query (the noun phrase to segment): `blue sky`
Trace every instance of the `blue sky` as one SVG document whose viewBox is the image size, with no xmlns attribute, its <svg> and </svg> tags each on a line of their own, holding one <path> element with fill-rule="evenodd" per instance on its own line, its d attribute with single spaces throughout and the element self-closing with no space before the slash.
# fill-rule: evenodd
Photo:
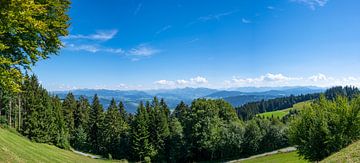
<svg viewBox="0 0 360 163">
<path fill-rule="evenodd" d="M 147 89 L 189 87 L 199 87 L 222 88 L 249 86 L 284 86 L 307 85 L 321 86 L 342 85 L 353 85 L 360 86 L 360 28 L 360 0 L 228 0 L 224 1 L 206 0 L 157 0 L 153 1 L 141 0 L 109 0 L 105 1 L 91 0 L 74 0 L 69 13 L 71 18 L 70 36 L 61 39 L 65 45 L 58 56 L 53 56 L 49 59 L 38 63 L 33 70 L 39 77 L 43 85 L 50 90 L 62 90 L 88 88 L 123 89 Z"/>
</svg>

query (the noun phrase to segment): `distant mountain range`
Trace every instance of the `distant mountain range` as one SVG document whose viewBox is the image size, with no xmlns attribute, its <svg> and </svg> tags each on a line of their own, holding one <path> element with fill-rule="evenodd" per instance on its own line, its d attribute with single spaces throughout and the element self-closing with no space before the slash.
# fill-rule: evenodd
<svg viewBox="0 0 360 163">
<path fill-rule="evenodd" d="M 139 90 L 116 90 L 94 89 L 88 89 L 70 90 L 76 97 L 84 96 L 88 98 L 90 102 L 95 93 L 98 95 L 102 104 L 107 108 L 109 104 L 111 99 L 113 98 L 117 101 L 123 101 L 128 112 L 132 113 L 136 112 L 136 109 L 140 101 L 145 101 L 152 100 L 155 95 L 159 98 L 164 98 L 170 108 L 175 108 L 177 104 L 181 101 L 190 104 L 192 100 L 199 98 L 222 99 L 226 100 L 234 106 L 242 105 L 248 102 L 263 100 L 292 95 L 296 95 L 313 93 L 322 92 L 326 89 L 322 88 L 316 87 L 246 87 L 236 88 L 229 90 L 222 90 L 206 88 L 188 88 L 169 89 L 149 90 L 137 91 Z M 61 98 L 65 98 L 66 94 L 70 91 L 55 91 L 51 92 L 57 95 Z"/>
</svg>

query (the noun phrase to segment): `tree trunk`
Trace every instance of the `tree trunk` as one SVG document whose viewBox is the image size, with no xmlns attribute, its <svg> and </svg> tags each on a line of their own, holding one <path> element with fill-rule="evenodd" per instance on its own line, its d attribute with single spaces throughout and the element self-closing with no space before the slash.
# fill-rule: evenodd
<svg viewBox="0 0 360 163">
<path fill-rule="evenodd" d="M 12 102 L 10 98 L 9 105 L 9 125 L 11 128 L 12 122 L 11 116 L 12 110 Z"/>
<path fill-rule="evenodd" d="M 21 97 L 19 94 L 18 103 L 18 129 L 20 132 L 21 124 Z"/>
<path fill-rule="evenodd" d="M 2 114 L 2 108 L 1 108 L 3 103 L 2 102 L 3 93 L 4 92 L 0 91 L 0 117 Z"/>
</svg>

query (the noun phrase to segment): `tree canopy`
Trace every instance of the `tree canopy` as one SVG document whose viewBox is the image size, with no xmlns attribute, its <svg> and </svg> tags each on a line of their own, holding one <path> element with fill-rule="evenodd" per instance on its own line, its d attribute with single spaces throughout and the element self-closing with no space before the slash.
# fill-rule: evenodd
<svg viewBox="0 0 360 163">
<path fill-rule="evenodd" d="M 57 54 L 62 45 L 60 37 L 68 35 L 69 19 L 70 19 L 67 13 L 70 5 L 70 0 L 0 0 L 0 79 L 0 87 L 15 91 L 20 91 L 21 79 L 22 75 L 21 70 L 28 70 L 40 59 L 45 59 L 50 56 L 48 55 Z"/>
</svg>

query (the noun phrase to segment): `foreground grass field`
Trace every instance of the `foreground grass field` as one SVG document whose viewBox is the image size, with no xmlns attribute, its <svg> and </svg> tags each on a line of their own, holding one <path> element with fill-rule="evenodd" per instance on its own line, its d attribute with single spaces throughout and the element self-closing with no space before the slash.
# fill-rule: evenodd
<svg viewBox="0 0 360 163">
<path fill-rule="evenodd" d="M 322 161 L 320 162 L 329 163 L 340 163 L 351 162 L 355 163 L 356 162 L 360 162 L 360 141 L 358 141 L 354 143 L 345 148 L 338 152 L 330 156 Z"/>
<path fill-rule="evenodd" d="M 238 162 L 240 163 L 307 163 L 307 161 L 306 160 L 302 160 L 297 154 L 296 152 L 291 152 L 287 153 L 281 153 L 267 156 L 251 159 Z"/>
<path fill-rule="evenodd" d="M 61 163 L 66 162 L 84 162 L 88 163 L 105 162 L 116 162 L 114 161 L 102 160 L 98 160 L 79 155 L 67 150 L 60 149 L 54 146 L 32 142 L 25 138 L 15 133 L 8 130 L 9 129 L 4 129 L 0 127 L 0 162 L 57 162 Z"/>
<path fill-rule="evenodd" d="M 290 110 L 299 110 L 303 109 L 303 108 L 311 105 L 311 101 L 306 101 L 298 103 L 297 103 L 293 105 L 293 107 L 286 109 L 275 111 L 262 113 L 257 115 L 257 116 L 266 117 L 264 118 L 269 118 L 273 116 L 275 118 L 277 117 L 281 119 L 283 117 L 288 114 Z"/>
</svg>

